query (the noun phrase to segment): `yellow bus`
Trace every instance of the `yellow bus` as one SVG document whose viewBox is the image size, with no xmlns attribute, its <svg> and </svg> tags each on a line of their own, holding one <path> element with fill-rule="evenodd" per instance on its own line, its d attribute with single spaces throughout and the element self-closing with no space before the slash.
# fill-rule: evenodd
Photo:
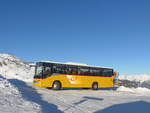
<svg viewBox="0 0 150 113">
<path fill-rule="evenodd" d="M 34 78 L 33 83 L 35 86 L 51 88 L 55 90 L 58 90 L 62 88 L 93 88 L 91 89 L 96 90 L 99 88 L 109 88 L 114 87 L 114 83 L 116 75 L 115 74 L 113 71 L 113 68 L 102 67 L 98 66 L 92 66 L 84 64 L 70 63 L 62 63 L 52 62 L 48 62 L 44 61 L 46 62 L 37 62 L 36 65 Z"/>
</svg>

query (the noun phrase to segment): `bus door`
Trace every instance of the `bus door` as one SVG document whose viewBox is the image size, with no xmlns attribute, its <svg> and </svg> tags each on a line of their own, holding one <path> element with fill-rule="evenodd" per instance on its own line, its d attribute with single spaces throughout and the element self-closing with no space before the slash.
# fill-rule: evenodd
<svg viewBox="0 0 150 113">
<path fill-rule="evenodd" d="M 41 63 L 37 63 L 35 69 L 34 81 L 34 85 L 35 83 L 36 85 L 41 87 L 41 82 L 43 78 L 43 67 Z"/>
</svg>

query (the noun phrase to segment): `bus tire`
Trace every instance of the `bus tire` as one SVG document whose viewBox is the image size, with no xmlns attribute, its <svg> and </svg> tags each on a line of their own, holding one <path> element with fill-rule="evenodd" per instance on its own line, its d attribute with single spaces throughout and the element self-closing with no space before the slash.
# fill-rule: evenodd
<svg viewBox="0 0 150 113">
<path fill-rule="evenodd" d="M 98 90 L 98 83 L 96 82 L 95 81 L 92 85 L 92 89 L 94 90 Z"/>
<path fill-rule="evenodd" d="M 59 81 L 55 81 L 52 86 L 52 89 L 55 90 L 60 90 L 61 88 L 61 83 Z"/>
<path fill-rule="evenodd" d="M 48 89 L 52 89 L 52 87 L 45 87 Z"/>
</svg>

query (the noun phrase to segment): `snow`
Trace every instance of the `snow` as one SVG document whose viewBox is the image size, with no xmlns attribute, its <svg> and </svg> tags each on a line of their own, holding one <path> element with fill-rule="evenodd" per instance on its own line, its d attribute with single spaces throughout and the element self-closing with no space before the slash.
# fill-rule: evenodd
<svg viewBox="0 0 150 113">
<path fill-rule="evenodd" d="M 5 76 L 7 78 L 16 78 L 20 80 L 22 80 L 28 82 L 32 82 L 32 80 L 34 73 L 34 67 L 31 67 L 29 63 L 27 63 L 16 57 L 12 55 L 8 54 L 0 54 L 0 74 Z"/>
<path fill-rule="evenodd" d="M 1 58 L 13 61 L 17 61 L 20 62 L 21 60 L 17 57 L 7 53 L 1 53 L 0 56 Z"/>
<path fill-rule="evenodd" d="M 55 91 L 42 88 L 37 88 L 38 93 L 42 94 L 43 100 L 44 100 L 55 105 L 57 105 L 58 109 L 62 112 L 69 113 L 95 113 L 93 112 L 100 113 L 150 113 L 150 108 L 149 110 L 150 102 L 150 97 L 147 93 L 147 95 L 143 94 L 139 94 L 130 92 L 126 92 L 111 90 L 106 89 L 104 90 L 101 89 L 97 91 L 90 90 L 76 89 L 65 89 L 61 91 Z M 114 112 L 116 111 L 116 106 L 118 112 Z M 109 111 L 110 107 L 112 109 Z M 141 107 L 143 112 L 141 112 Z M 136 107 L 141 106 L 138 108 Z M 131 107 L 132 105 L 132 109 Z"/>
<path fill-rule="evenodd" d="M 131 88 L 123 87 L 125 86 L 119 86 L 121 87 L 117 88 L 117 91 L 130 92 L 134 92 Z"/>
<path fill-rule="evenodd" d="M 121 87 L 117 88 L 117 91 L 130 92 L 138 94 L 150 95 L 150 89 L 140 87 L 136 88 L 128 88 L 123 86 L 119 86 Z"/>
<path fill-rule="evenodd" d="M 138 75 L 120 75 L 119 78 L 121 80 L 126 80 L 135 81 L 139 82 L 150 81 L 150 74 L 140 74 Z"/>
<path fill-rule="evenodd" d="M 36 113 L 40 111 L 40 106 L 37 104 L 30 101 L 28 101 L 22 98 L 22 97 L 18 89 L 14 86 L 6 79 L 4 77 L 0 76 L 0 113 L 25 113 L 29 112 L 32 113 Z"/>
<path fill-rule="evenodd" d="M 150 102 L 150 94 L 148 89 L 144 88 L 137 88 L 137 89 L 121 87 L 117 88 L 117 90 L 113 89 L 100 89 L 96 91 L 90 90 L 92 89 L 86 90 L 77 88 L 75 89 L 66 88 L 62 90 L 58 91 L 51 90 L 44 88 L 37 87 L 33 87 L 32 84 L 27 83 L 23 81 L 15 79 L 8 79 L 8 80 L 1 76 L 0 77 L 0 113 L 11 113 L 9 112 L 16 113 L 64 113 L 97 113 L 150 113 L 150 108 L 149 110 Z M 140 91 L 144 93 L 139 93 Z"/>
</svg>

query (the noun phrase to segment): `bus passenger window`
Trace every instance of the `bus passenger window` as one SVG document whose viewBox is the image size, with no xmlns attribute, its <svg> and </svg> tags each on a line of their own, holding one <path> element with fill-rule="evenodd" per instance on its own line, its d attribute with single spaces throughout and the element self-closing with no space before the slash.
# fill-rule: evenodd
<svg viewBox="0 0 150 113">
<path fill-rule="evenodd" d="M 103 76 L 108 76 L 108 77 L 112 76 L 113 72 L 113 70 L 111 70 L 105 69 L 103 72 Z"/>
<path fill-rule="evenodd" d="M 51 67 L 44 67 L 43 74 L 43 78 L 45 78 L 51 75 L 52 74 L 51 71 Z"/>
</svg>

